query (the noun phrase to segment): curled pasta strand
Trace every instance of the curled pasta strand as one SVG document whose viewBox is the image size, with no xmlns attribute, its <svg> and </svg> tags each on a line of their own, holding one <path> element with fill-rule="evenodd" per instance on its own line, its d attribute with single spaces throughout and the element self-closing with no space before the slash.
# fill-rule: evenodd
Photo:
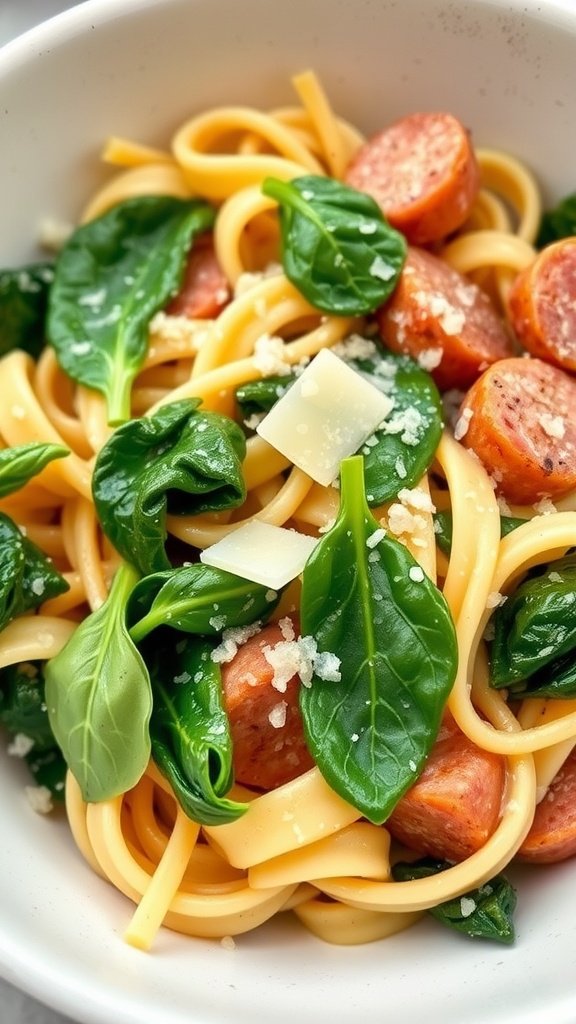
<svg viewBox="0 0 576 1024">
<path fill-rule="evenodd" d="M 0 361 L 4 394 L 11 397 L 0 403 L 0 432 L 9 446 L 35 441 L 47 442 L 67 447 L 63 438 L 47 417 L 32 386 L 34 367 L 33 359 L 22 351 L 17 349 L 4 356 Z M 89 466 L 72 451 L 66 458 L 58 459 L 46 466 L 36 480 L 57 494 L 66 497 L 76 493 L 90 499 L 91 491 L 91 478 Z"/>
<path fill-rule="evenodd" d="M 190 197 L 191 189 L 179 168 L 171 164 L 161 162 L 157 163 L 149 163 L 133 167 L 117 175 L 97 192 L 83 211 L 80 223 L 86 223 L 100 216 L 116 204 L 131 198 L 150 195 L 169 196 L 185 199 Z"/>
<path fill-rule="evenodd" d="M 516 210 L 519 221 L 517 229 L 517 236 L 531 244 L 535 241 L 538 232 L 542 211 L 540 192 L 534 177 L 525 165 L 508 154 L 493 149 L 481 148 L 476 150 L 481 173 L 482 185 L 502 196 Z"/>
<path fill-rule="evenodd" d="M 201 549 L 209 546 L 253 519 L 275 525 L 283 525 L 295 514 L 300 503 L 306 495 L 312 485 L 312 479 L 295 467 L 281 489 L 266 506 L 254 515 L 229 523 L 209 523 L 199 517 L 186 517 L 168 516 L 167 525 L 169 532 L 180 539 Z"/>
<path fill-rule="evenodd" d="M 221 201 L 240 189 L 260 184 L 265 177 L 272 176 L 285 180 L 307 173 L 323 175 L 323 167 L 291 131 L 269 115 L 245 107 L 224 107 L 190 119 L 178 130 L 173 140 L 173 153 L 192 192 L 215 201 Z M 266 140 L 274 153 L 242 155 L 234 152 L 222 153 L 219 148 L 223 140 L 247 131 Z"/>
<path fill-rule="evenodd" d="M 54 349 L 46 346 L 38 359 L 34 379 L 34 391 L 42 396 L 42 404 L 46 415 L 65 442 L 80 458 L 88 459 L 92 453 L 80 420 L 63 407 L 65 402 L 71 404 L 73 395 L 71 383 L 60 370 Z"/>
</svg>

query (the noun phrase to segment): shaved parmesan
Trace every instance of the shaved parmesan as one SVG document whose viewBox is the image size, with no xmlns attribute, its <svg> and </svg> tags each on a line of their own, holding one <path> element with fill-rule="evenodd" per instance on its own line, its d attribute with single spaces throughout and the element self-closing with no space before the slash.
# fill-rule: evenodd
<svg viewBox="0 0 576 1024">
<path fill-rule="evenodd" d="M 229 572 L 268 587 L 273 591 L 280 589 L 302 572 L 305 564 L 318 542 L 315 538 L 280 527 L 253 520 L 206 549 L 200 555 L 201 562 Z"/>
<path fill-rule="evenodd" d="M 381 424 L 392 408 L 392 401 L 331 351 L 325 348 L 316 356 L 285 395 L 280 399 L 257 427 L 257 433 L 265 440 L 316 481 L 325 486 L 331 484 L 338 475 L 340 462 L 357 451 Z"/>
</svg>

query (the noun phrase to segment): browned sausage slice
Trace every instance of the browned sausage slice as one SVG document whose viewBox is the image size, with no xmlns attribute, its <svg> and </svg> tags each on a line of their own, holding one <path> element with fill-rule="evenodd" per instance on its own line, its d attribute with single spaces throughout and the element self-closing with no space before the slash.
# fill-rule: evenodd
<svg viewBox="0 0 576 1024">
<path fill-rule="evenodd" d="M 520 342 L 533 355 L 571 371 L 576 371 L 576 237 L 569 237 L 550 245 L 543 250 L 532 265 L 522 272 L 514 282 L 508 299 L 511 324 Z"/>
<path fill-rule="evenodd" d="M 481 847 L 494 831 L 499 818 L 505 778 L 504 758 L 476 747 L 459 729 L 451 716 L 447 716 L 421 776 L 399 802 L 386 824 L 393 837 L 419 854 L 452 861 L 461 861 Z"/>
<path fill-rule="evenodd" d="M 520 859 L 537 863 L 554 863 L 568 858 L 576 854 L 576 751 L 573 751 L 553 781 L 546 795 L 538 805 L 530 831 L 518 853 Z"/>
<path fill-rule="evenodd" d="M 345 179 L 348 184 L 371 195 L 379 205 L 391 224 L 406 235 L 410 242 L 421 245 L 441 240 L 462 225 L 468 217 L 479 188 L 479 173 L 477 163 L 467 130 L 453 115 L 446 113 L 415 113 L 399 120 L 367 142 L 357 153 L 347 170 Z"/>
<path fill-rule="evenodd" d="M 218 262 L 211 236 L 207 235 L 196 240 L 188 256 L 184 277 L 180 290 L 167 307 L 166 313 L 173 316 L 185 316 L 191 319 L 204 319 L 216 317 L 228 303 L 231 296 L 229 286 Z"/>
<path fill-rule="evenodd" d="M 576 487 L 576 380 L 562 370 L 540 360 L 529 358 L 513 358 L 500 361 L 488 369 L 469 390 L 462 405 L 460 423 L 465 422 L 465 432 L 460 440 L 476 453 L 495 482 L 500 493 L 511 502 L 521 504 L 535 503 L 545 496 L 558 496 Z"/>
<path fill-rule="evenodd" d="M 264 654 L 265 647 L 273 647 L 285 639 L 281 627 L 271 623 L 239 648 L 232 661 L 222 665 L 222 678 L 225 706 L 230 721 L 233 744 L 233 758 L 235 777 L 238 782 L 267 791 L 284 784 L 313 767 L 314 763 L 306 747 L 299 707 L 300 678 L 294 675 L 288 682 L 285 691 L 280 691 L 272 685 L 274 670 Z"/>
<path fill-rule="evenodd" d="M 512 342 L 503 323 L 486 294 L 478 287 L 437 257 L 423 250 L 411 247 L 396 290 L 377 315 L 380 334 L 389 349 L 411 355 L 430 371 L 440 389 L 465 388 L 474 381 L 487 365 L 513 354 Z"/>
</svg>

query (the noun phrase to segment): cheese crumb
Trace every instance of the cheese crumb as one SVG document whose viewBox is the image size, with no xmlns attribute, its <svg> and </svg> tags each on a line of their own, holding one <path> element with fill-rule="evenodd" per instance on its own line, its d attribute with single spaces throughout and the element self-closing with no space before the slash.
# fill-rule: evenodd
<svg viewBox="0 0 576 1024">
<path fill-rule="evenodd" d="M 492 609 L 500 607 L 506 602 L 507 598 L 506 596 L 498 592 L 492 592 L 488 594 L 486 601 L 486 609 Z"/>
<path fill-rule="evenodd" d="M 214 649 L 211 653 L 211 660 L 215 663 L 219 664 L 231 662 L 240 647 L 261 630 L 261 622 L 256 622 L 242 627 L 231 627 L 223 631 L 221 644 Z"/>
<path fill-rule="evenodd" d="M 429 348 L 423 350 L 418 354 L 417 361 L 421 368 L 429 372 L 438 367 L 443 357 L 443 350 L 440 348 Z"/>
<path fill-rule="evenodd" d="M 464 919 L 472 915 L 476 909 L 476 903 L 474 899 L 464 896 L 460 900 L 460 908 L 461 914 Z"/>
<path fill-rule="evenodd" d="M 50 813 L 53 809 L 52 797 L 49 789 L 45 786 L 25 786 L 25 793 L 31 807 L 36 813 L 45 814 Z"/>
<path fill-rule="evenodd" d="M 425 577 L 422 567 L 417 565 L 418 566 L 412 566 L 409 571 L 409 575 L 410 579 L 414 582 L 422 582 Z"/>
<path fill-rule="evenodd" d="M 466 434 L 473 415 L 473 410 L 469 408 L 464 408 L 461 414 L 457 420 L 454 429 L 454 437 L 456 441 L 461 440 Z"/>
<path fill-rule="evenodd" d="M 560 439 L 564 437 L 566 429 L 565 419 L 561 415 L 553 416 L 551 413 L 545 412 L 539 416 L 539 421 L 542 428 L 547 435 L 553 438 Z"/>
<path fill-rule="evenodd" d="M 386 532 L 383 528 L 377 528 L 366 540 L 366 546 L 371 549 L 375 548 L 379 543 L 385 536 Z"/>
<path fill-rule="evenodd" d="M 264 334 L 256 340 L 252 360 L 255 368 L 261 372 L 264 377 L 276 375 L 288 375 L 291 371 L 291 364 L 285 360 L 285 342 L 281 337 Z"/>
<path fill-rule="evenodd" d="M 553 514 L 557 511 L 557 509 L 553 502 L 548 497 L 544 497 L 537 503 L 533 505 L 535 512 L 539 515 L 545 516 Z"/>
<path fill-rule="evenodd" d="M 220 941 L 220 945 L 227 950 L 232 951 L 236 949 L 236 942 L 232 936 L 223 936 Z"/>
<path fill-rule="evenodd" d="M 280 728 L 285 727 L 287 715 L 287 708 L 288 706 L 286 701 L 282 700 L 272 708 L 268 716 L 270 724 L 275 728 Z"/>
<path fill-rule="evenodd" d="M 274 672 L 272 684 L 280 692 L 286 692 L 288 682 L 295 676 L 299 676 L 303 685 L 310 687 L 314 673 L 324 681 L 340 681 L 341 677 L 340 668 L 340 659 L 330 652 L 319 652 L 316 640 L 311 636 L 306 636 L 290 641 L 281 641 L 273 646 L 267 645 L 263 647 L 263 653 L 267 661 L 272 667 Z"/>
<path fill-rule="evenodd" d="M 12 756 L 23 758 L 30 752 L 34 745 L 34 740 L 28 736 L 22 733 L 16 733 L 7 748 L 7 753 Z"/>
</svg>

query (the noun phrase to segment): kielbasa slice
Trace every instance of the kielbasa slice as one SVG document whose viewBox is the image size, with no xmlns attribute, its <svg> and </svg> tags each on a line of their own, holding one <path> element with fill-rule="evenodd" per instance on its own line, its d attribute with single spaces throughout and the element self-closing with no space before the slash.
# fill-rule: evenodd
<svg viewBox="0 0 576 1024">
<path fill-rule="evenodd" d="M 518 853 L 519 859 L 536 863 L 555 863 L 568 858 L 576 854 L 576 751 L 572 751 L 553 781 L 545 797 L 537 806 L 532 826 Z"/>
<path fill-rule="evenodd" d="M 503 360 L 490 367 L 472 386 L 464 399 L 458 424 L 464 424 L 459 440 L 476 453 L 495 482 L 498 492 L 512 503 L 529 504 L 537 502 L 543 497 L 559 496 L 576 487 L 576 380 L 560 369 L 538 359 L 517 357 Z"/>
<path fill-rule="evenodd" d="M 482 847 L 493 832 L 499 819 L 505 779 L 504 759 L 500 756 L 480 749 L 462 733 L 452 718 L 447 715 L 421 775 L 396 806 L 385 826 L 394 838 L 419 854 L 451 861 L 461 861 Z"/>
<path fill-rule="evenodd" d="M 228 283 L 219 265 L 211 236 L 206 234 L 197 239 L 188 255 L 183 281 L 179 290 L 166 309 L 166 313 L 172 316 L 184 316 L 190 319 L 208 319 L 216 317 L 229 302 L 231 295 Z"/>
<path fill-rule="evenodd" d="M 535 261 L 516 278 L 508 298 L 509 311 L 511 324 L 521 344 L 533 355 L 570 371 L 576 371 L 576 237 L 570 237 L 559 241 L 544 248 Z"/>
<path fill-rule="evenodd" d="M 233 761 L 236 780 L 245 785 L 268 791 L 286 783 L 313 767 L 314 762 L 306 746 L 299 706 L 300 679 L 296 674 L 288 682 L 285 690 L 280 691 L 272 685 L 274 671 L 263 650 L 282 642 L 285 637 L 279 625 L 269 624 L 240 647 L 231 662 L 222 665 L 222 679 L 225 707 L 229 717 L 233 744 Z"/>
<path fill-rule="evenodd" d="M 376 314 L 381 337 L 389 349 L 411 355 L 430 371 L 439 389 L 466 388 L 475 380 L 486 366 L 513 354 L 512 340 L 489 298 L 481 289 L 439 258 L 423 250 L 410 248 L 399 282 L 391 298 Z"/>
<path fill-rule="evenodd" d="M 389 222 L 406 236 L 411 243 L 421 245 L 442 240 L 467 220 L 479 189 L 479 170 L 468 132 L 455 116 L 447 113 L 416 113 L 400 119 L 363 145 L 353 159 L 345 174 L 345 181 L 351 186 L 372 196 L 379 205 Z"/>
</svg>

